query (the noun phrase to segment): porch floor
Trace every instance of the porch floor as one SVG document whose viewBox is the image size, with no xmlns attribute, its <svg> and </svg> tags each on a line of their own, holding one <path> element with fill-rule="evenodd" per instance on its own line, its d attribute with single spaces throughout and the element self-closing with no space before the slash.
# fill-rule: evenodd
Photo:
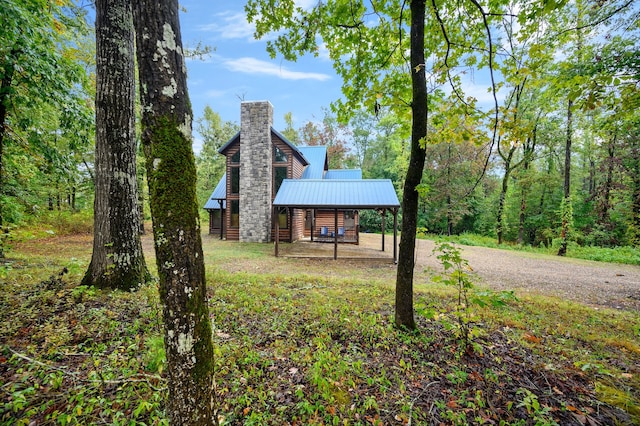
<svg viewBox="0 0 640 426">
<path fill-rule="evenodd" d="M 360 234 L 360 240 L 359 245 L 339 242 L 337 252 L 338 259 L 374 259 L 387 260 L 393 263 L 393 236 L 385 235 L 385 252 L 381 251 L 382 244 L 381 235 L 373 234 Z M 333 258 L 334 250 L 333 240 L 318 242 L 315 237 L 312 243 L 308 237 L 292 243 L 279 243 L 279 256 L 293 258 Z"/>
</svg>

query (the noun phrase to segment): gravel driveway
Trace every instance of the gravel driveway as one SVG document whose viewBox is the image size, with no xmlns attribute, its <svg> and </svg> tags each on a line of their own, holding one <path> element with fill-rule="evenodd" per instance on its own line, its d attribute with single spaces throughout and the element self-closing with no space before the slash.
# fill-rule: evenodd
<svg viewBox="0 0 640 426">
<path fill-rule="evenodd" d="M 476 282 L 497 290 L 515 290 L 517 295 L 532 293 L 555 296 L 595 306 L 603 306 L 640 312 L 640 266 L 615 264 L 509 250 L 460 245 L 463 255 L 478 278 Z M 375 269 L 377 277 L 395 280 L 395 268 L 392 263 L 392 236 L 386 235 L 386 251 L 381 253 L 381 235 L 360 233 L 360 245 L 355 246 L 347 244 L 338 246 L 338 261 L 333 261 L 333 244 L 322 244 L 306 242 L 297 242 L 283 249 L 282 256 L 298 258 L 310 272 L 320 266 L 323 274 L 344 275 L 350 268 L 363 268 L 362 258 L 384 260 L 384 269 Z M 435 243 L 430 240 L 417 240 L 415 281 L 430 280 L 430 271 L 442 272 L 442 267 L 433 253 Z M 324 261 L 310 260 L 319 257 Z"/>
<path fill-rule="evenodd" d="M 515 290 L 516 294 L 537 293 L 552 295 L 592 305 L 640 311 L 640 266 L 614 264 L 507 250 L 470 246 L 461 246 L 462 254 L 479 278 L 479 282 L 497 290 Z M 433 254 L 434 242 L 426 240 L 418 240 L 417 249 L 417 267 L 431 267 L 441 271 L 441 267 Z"/>
</svg>

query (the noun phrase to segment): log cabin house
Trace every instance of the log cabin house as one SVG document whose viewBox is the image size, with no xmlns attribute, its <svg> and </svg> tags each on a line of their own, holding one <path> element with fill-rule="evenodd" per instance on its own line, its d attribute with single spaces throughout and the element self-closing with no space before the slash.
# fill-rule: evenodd
<svg viewBox="0 0 640 426">
<path fill-rule="evenodd" d="M 267 242 L 274 241 L 291 242 L 305 238 L 315 241 L 359 244 L 359 209 L 375 209 L 383 212 L 390 211 L 397 217 L 399 202 L 393 186 L 390 180 L 362 179 L 362 173 L 360 169 L 340 170 L 329 170 L 326 146 L 296 146 L 273 128 L 273 106 L 267 101 L 241 102 L 241 131 L 218 150 L 226 159 L 226 171 L 204 207 L 209 213 L 209 233 L 224 239 L 248 242 Z"/>
</svg>

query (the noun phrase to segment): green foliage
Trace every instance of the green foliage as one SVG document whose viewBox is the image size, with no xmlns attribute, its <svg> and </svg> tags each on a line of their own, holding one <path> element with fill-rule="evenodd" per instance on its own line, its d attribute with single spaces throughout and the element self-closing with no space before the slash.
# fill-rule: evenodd
<svg viewBox="0 0 640 426">
<path fill-rule="evenodd" d="M 93 113 L 91 109 L 92 86 L 89 74 L 93 57 L 85 11 L 73 2 L 33 0 L 10 1 L 1 0 L 0 8 L 3 12 L 0 18 L 0 73 L 2 84 L 0 90 L 1 120 L 0 127 L 0 224 L 19 224 L 45 208 L 74 210 L 86 206 L 88 173 L 79 167 L 86 155 L 92 138 Z"/>
<path fill-rule="evenodd" d="M 522 397 L 521 402 L 516 406 L 520 407 L 524 407 L 532 417 L 535 425 L 538 426 L 558 426 L 558 423 L 554 421 L 551 415 L 551 409 L 545 406 L 541 406 L 537 396 L 534 393 L 527 389 L 519 389 L 517 393 Z"/>
<path fill-rule="evenodd" d="M 436 257 L 442 265 L 444 270 L 444 276 L 435 275 L 432 280 L 437 283 L 441 283 L 455 288 L 458 296 L 455 312 L 457 320 L 457 333 L 462 342 L 463 350 L 471 350 L 472 321 L 471 312 L 469 305 L 469 293 L 473 286 L 472 280 L 469 274 L 470 268 L 467 261 L 462 257 L 461 250 L 452 244 L 447 242 L 439 242 L 434 249 L 434 254 L 437 253 Z"/>
</svg>

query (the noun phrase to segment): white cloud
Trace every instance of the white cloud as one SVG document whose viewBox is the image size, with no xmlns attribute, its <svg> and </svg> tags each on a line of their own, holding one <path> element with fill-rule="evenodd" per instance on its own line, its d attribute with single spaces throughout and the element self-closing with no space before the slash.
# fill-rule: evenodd
<svg viewBox="0 0 640 426">
<path fill-rule="evenodd" d="M 319 45 L 318 56 L 321 60 L 327 61 L 330 62 L 331 60 L 329 51 L 325 42 L 324 42 Z"/>
<path fill-rule="evenodd" d="M 287 80 L 312 80 L 325 81 L 331 78 L 329 74 L 309 72 L 293 71 L 282 66 L 278 66 L 270 62 L 265 61 L 249 57 L 234 59 L 228 59 L 224 61 L 224 65 L 228 70 L 238 72 L 249 74 L 258 74 L 275 76 Z"/>
<path fill-rule="evenodd" d="M 254 40 L 255 25 L 247 22 L 245 12 L 225 12 L 216 15 L 216 21 L 209 24 L 199 26 L 198 30 L 206 32 L 211 32 L 217 34 L 224 39 L 244 39 L 252 41 Z"/>
</svg>

